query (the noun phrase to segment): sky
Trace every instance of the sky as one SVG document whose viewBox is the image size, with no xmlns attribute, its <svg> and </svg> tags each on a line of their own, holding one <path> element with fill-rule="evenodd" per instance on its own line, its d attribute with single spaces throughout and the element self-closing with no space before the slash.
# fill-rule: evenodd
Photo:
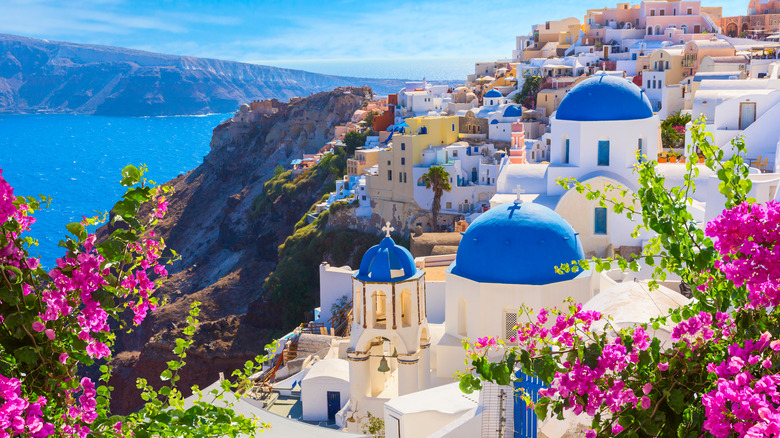
<svg viewBox="0 0 780 438">
<path fill-rule="evenodd" d="M 52 40 L 117 46 L 164 53 L 279 65 L 280 61 L 478 57 L 484 55 L 510 57 L 517 36 L 529 33 L 531 24 L 573 16 L 581 20 L 588 8 L 614 7 L 616 0 L 518 0 L 503 2 L 464 0 L 405 1 L 327 0 L 249 1 L 162 0 L 0 0 L 0 32 Z M 725 16 L 744 14 L 749 0 L 703 0 L 703 6 L 723 6 Z"/>
</svg>

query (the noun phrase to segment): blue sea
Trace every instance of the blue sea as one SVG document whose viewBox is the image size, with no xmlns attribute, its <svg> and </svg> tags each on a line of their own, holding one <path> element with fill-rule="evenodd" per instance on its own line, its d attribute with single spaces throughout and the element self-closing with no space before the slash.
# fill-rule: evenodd
<svg viewBox="0 0 780 438">
<path fill-rule="evenodd" d="M 14 188 L 14 195 L 33 196 L 41 194 L 53 198 L 49 209 L 36 212 L 37 221 L 32 228 L 30 236 L 39 239 L 39 246 L 32 249 L 32 254 L 41 256 L 44 266 L 52 267 L 56 258 L 62 255 L 64 250 L 56 245 L 66 234 L 64 226 L 68 223 L 81 220 L 82 216 L 93 216 L 98 212 L 107 212 L 125 191 L 119 184 L 121 168 L 129 164 L 145 164 L 149 169 L 146 177 L 158 183 L 163 183 L 198 166 L 208 152 L 213 128 L 231 116 L 229 113 L 203 116 L 124 118 L 77 115 L 0 115 L 0 167 L 3 176 Z"/>
</svg>

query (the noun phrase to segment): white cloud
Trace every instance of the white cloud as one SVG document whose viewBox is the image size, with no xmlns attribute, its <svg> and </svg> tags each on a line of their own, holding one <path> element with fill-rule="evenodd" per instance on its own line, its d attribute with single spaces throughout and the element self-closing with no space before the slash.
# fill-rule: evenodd
<svg viewBox="0 0 780 438">
<path fill-rule="evenodd" d="M 233 17 L 214 15 L 177 12 L 166 12 L 142 13 L 132 12 L 133 5 L 121 0 L 77 0 L 64 2 L 55 0 L 3 0 L 0 4 L 0 32 L 14 33 L 47 37 L 102 34 L 125 35 L 146 31 L 158 31 L 176 34 L 186 33 L 198 24 L 225 25 L 237 24 L 239 20 Z"/>
</svg>

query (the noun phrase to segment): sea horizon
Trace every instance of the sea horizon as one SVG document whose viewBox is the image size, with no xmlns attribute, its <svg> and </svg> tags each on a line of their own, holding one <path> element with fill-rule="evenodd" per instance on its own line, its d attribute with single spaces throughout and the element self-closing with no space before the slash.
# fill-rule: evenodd
<svg viewBox="0 0 780 438">
<path fill-rule="evenodd" d="M 300 70 L 315 73 L 331 75 L 375 79 L 420 80 L 425 79 L 431 81 L 465 81 L 467 76 L 474 73 L 475 62 L 490 62 L 508 57 L 499 55 L 481 55 L 475 56 L 428 58 L 374 58 L 352 59 L 299 59 L 246 61 L 253 64 Z"/>
</svg>

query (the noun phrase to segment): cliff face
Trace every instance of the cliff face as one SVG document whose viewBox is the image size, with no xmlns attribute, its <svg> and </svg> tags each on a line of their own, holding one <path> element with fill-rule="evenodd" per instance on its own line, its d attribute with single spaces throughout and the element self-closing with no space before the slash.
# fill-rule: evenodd
<svg viewBox="0 0 780 438">
<path fill-rule="evenodd" d="M 176 190 L 170 199 L 168 214 L 154 230 L 183 258 L 171 268 L 172 275 L 160 292 L 170 303 L 154 313 L 132 334 L 121 334 L 117 341 L 116 373 L 111 383 L 120 391 L 113 399 L 117 411 L 127 412 L 141 406 L 134 383 L 138 376 L 157 383 L 165 361 L 172 359 L 173 340 L 180 335 L 190 303 L 194 300 L 200 301 L 202 312 L 194 350 L 189 354 L 180 387 L 187 388 L 193 384 L 205 386 L 217 379 L 219 371 L 229 372 L 262 352 L 266 343 L 283 333 L 282 313 L 272 305 L 264 305 L 263 285 L 268 274 L 277 266 L 277 249 L 293 231 L 295 224 L 326 191 L 335 178 L 327 170 L 316 179 L 299 184 L 293 197 L 284 189 L 279 197 L 266 200 L 263 207 L 252 210 L 253 202 L 264 190 L 264 184 L 273 174 L 274 168 L 306 153 L 315 153 L 332 138 L 335 126 L 348 120 L 371 90 L 364 88 L 319 93 L 284 106 L 275 114 L 263 117 L 255 123 L 224 122 L 214 129 L 210 152 L 198 168 L 167 183 Z M 312 309 L 316 302 L 307 304 Z"/>
<path fill-rule="evenodd" d="M 258 99 L 275 98 L 286 100 L 291 97 L 304 96 L 342 86 L 370 86 L 379 94 L 394 93 L 403 86 L 403 81 L 340 77 L 236 62 L 160 54 L 113 47 L 48 41 L 0 34 L 0 113 L 29 113 L 33 112 L 76 113 L 121 116 L 148 116 L 198 114 L 233 112 L 243 103 Z"/>
</svg>

